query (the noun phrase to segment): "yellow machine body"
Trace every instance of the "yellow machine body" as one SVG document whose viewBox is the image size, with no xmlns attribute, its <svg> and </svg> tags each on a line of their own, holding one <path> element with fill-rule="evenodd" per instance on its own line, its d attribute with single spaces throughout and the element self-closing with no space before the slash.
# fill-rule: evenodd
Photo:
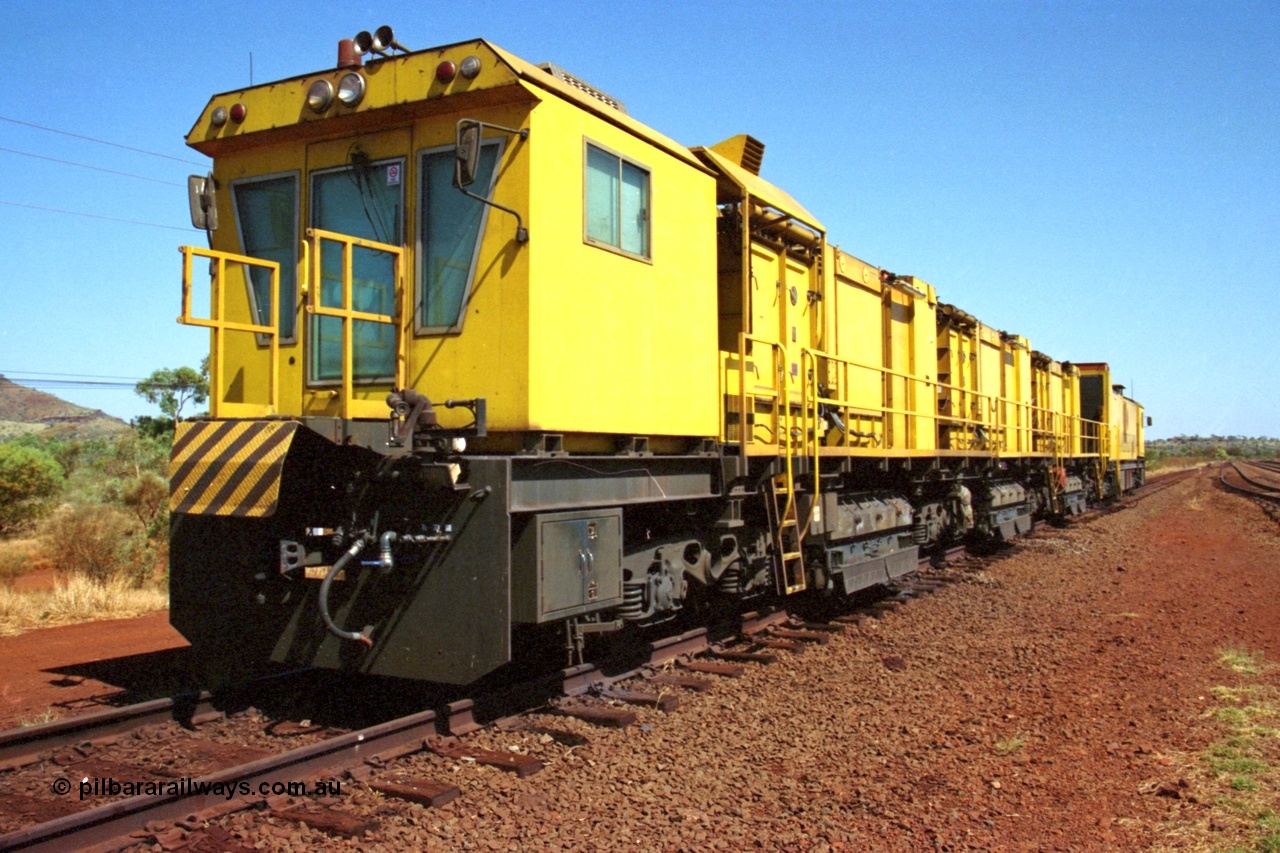
<svg viewBox="0 0 1280 853">
<path fill-rule="evenodd" d="M 1033 351 L 1027 337 L 1001 331 L 942 301 L 932 284 L 867 263 L 841 248 L 811 211 L 760 175 L 765 145 L 748 134 L 689 149 L 630 117 L 617 99 L 552 65 L 534 66 L 481 39 L 362 61 L 340 44 L 339 67 L 213 96 L 186 139 L 214 161 L 211 176 L 190 178 L 192 224 L 209 229 L 209 248 L 183 247 L 181 322 L 207 330 L 210 343 L 210 416 L 179 425 L 171 461 L 170 619 L 204 660 L 225 671 L 262 659 L 458 685 L 562 656 L 581 664 L 586 643 L 812 589 L 850 594 L 916 570 L 922 552 L 1028 532 L 1037 517 L 1070 516 L 1143 482 L 1143 414 L 1101 363 L 1073 365 Z"/>
</svg>

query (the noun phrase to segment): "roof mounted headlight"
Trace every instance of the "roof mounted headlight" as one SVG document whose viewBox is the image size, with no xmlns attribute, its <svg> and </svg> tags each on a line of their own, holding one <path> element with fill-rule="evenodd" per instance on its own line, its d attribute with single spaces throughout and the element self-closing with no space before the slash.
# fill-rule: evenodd
<svg viewBox="0 0 1280 853">
<path fill-rule="evenodd" d="M 337 98 L 344 105 L 350 107 L 357 105 L 364 96 L 366 84 L 362 75 L 352 72 L 343 75 L 340 79 L 337 88 Z"/>
<path fill-rule="evenodd" d="M 481 61 L 478 56 L 472 55 L 463 59 L 460 65 L 459 71 L 464 78 L 469 80 L 474 79 L 478 76 L 481 70 Z"/>
<path fill-rule="evenodd" d="M 317 113 L 322 113 L 330 107 L 335 97 L 335 91 L 332 83 L 327 80 L 320 79 L 312 82 L 307 91 L 306 100 L 308 108 Z"/>
</svg>

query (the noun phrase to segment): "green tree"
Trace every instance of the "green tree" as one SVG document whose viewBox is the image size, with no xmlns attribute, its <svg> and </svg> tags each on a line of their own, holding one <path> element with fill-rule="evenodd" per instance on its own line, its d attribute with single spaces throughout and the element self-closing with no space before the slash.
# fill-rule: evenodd
<svg viewBox="0 0 1280 853">
<path fill-rule="evenodd" d="M 38 517 L 50 509 L 64 482 L 63 468 L 51 455 L 39 449 L 10 443 L 0 445 L 0 533 L 8 532 L 18 525 Z"/>
<path fill-rule="evenodd" d="M 182 409 L 189 403 L 200 404 L 207 401 L 209 390 L 207 356 L 203 361 L 199 371 L 185 366 L 174 369 L 166 368 L 158 369 L 135 386 L 135 393 L 151 403 L 158 405 L 162 413 L 176 421 L 181 420 Z"/>
</svg>

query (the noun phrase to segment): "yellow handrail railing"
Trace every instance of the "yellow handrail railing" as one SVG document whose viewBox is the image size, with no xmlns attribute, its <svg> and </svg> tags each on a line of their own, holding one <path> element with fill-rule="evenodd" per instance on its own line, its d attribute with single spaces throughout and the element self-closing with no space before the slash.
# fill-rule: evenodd
<svg viewBox="0 0 1280 853">
<path fill-rule="evenodd" d="M 183 259 L 181 315 L 176 319 L 183 324 L 211 329 L 213 334 L 210 358 L 210 416 L 215 417 L 259 417 L 279 414 L 279 370 L 278 347 L 280 267 L 278 263 L 232 253 L 189 246 L 180 246 Z M 223 399 L 226 350 L 226 335 L 228 331 L 252 333 L 268 338 L 268 400 L 264 403 L 233 402 Z M 269 325 L 226 320 L 227 305 L 226 271 L 228 263 L 265 269 L 270 272 L 270 294 Z M 210 317 L 206 318 L 195 317 L 191 314 L 193 262 L 195 256 L 210 259 L 214 267 L 211 273 Z M 246 268 L 246 283 L 249 278 Z"/>
<path fill-rule="evenodd" d="M 354 360 L 353 322 L 360 321 L 390 325 L 395 331 L 394 375 L 386 379 L 397 388 L 403 387 L 405 372 L 405 336 L 402 321 L 408 314 L 403 272 L 403 251 L 401 247 L 319 229 L 308 229 L 306 233 L 311 246 L 307 254 L 309 264 L 306 310 L 309 315 L 338 318 L 342 324 L 342 360 L 339 416 L 343 418 L 384 418 L 390 413 L 381 395 L 376 399 L 358 399 L 353 394 Z M 356 310 L 353 306 L 353 256 L 355 247 L 385 253 L 393 257 L 395 314 L 379 314 Z M 339 306 L 324 305 L 321 296 L 322 258 L 321 241 L 337 243 L 341 250 L 341 301 Z M 318 341 L 312 341 L 312 347 L 318 346 Z"/>
</svg>

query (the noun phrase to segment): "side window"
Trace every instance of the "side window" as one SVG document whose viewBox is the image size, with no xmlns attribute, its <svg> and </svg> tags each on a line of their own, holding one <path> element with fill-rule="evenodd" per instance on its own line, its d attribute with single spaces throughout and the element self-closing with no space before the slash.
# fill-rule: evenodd
<svg viewBox="0 0 1280 853">
<path fill-rule="evenodd" d="M 472 283 L 479 244 L 489 206 L 465 195 L 453 186 L 455 152 L 452 146 L 447 149 L 425 152 L 420 157 L 420 223 L 417 279 L 419 283 L 417 332 L 444 333 L 459 330 L 462 310 Z M 478 171 L 471 192 L 490 196 L 501 144 L 497 141 L 482 145 Z"/>
<path fill-rule="evenodd" d="M 298 175 L 287 175 L 233 182 L 232 192 L 243 253 L 251 257 L 280 263 L 279 289 L 279 336 L 281 344 L 296 342 L 296 255 L 298 219 Z M 249 272 L 249 296 L 256 323 L 264 326 L 270 322 L 271 301 L 269 272 L 260 268 L 251 268 Z"/>
<path fill-rule="evenodd" d="M 587 142 L 585 160 L 584 240 L 589 244 L 612 249 L 646 260 L 650 258 L 649 234 L 650 176 L 648 169 Z"/>
</svg>

